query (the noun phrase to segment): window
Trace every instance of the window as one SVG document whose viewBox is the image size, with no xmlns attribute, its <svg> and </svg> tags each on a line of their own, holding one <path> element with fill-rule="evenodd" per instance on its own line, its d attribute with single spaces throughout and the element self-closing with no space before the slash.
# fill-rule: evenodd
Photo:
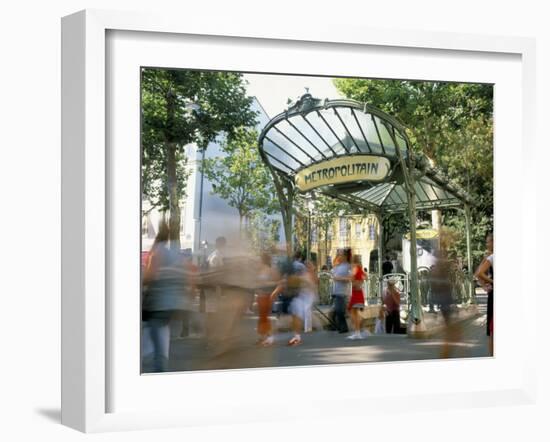
<svg viewBox="0 0 550 442">
<path fill-rule="evenodd" d="M 348 236 L 348 223 L 346 218 L 345 217 L 341 217 L 340 219 L 339 217 L 339 236 L 342 240 L 343 239 Z"/>
<path fill-rule="evenodd" d="M 317 225 L 313 225 L 311 229 L 311 242 L 314 244 L 318 242 L 318 229 Z"/>
<path fill-rule="evenodd" d="M 355 225 L 355 237 L 358 239 L 360 239 L 362 235 L 362 226 L 360 222 L 356 222 Z"/>
<path fill-rule="evenodd" d="M 369 227 L 369 240 L 375 240 L 376 238 L 376 232 L 374 224 L 370 224 Z"/>
</svg>

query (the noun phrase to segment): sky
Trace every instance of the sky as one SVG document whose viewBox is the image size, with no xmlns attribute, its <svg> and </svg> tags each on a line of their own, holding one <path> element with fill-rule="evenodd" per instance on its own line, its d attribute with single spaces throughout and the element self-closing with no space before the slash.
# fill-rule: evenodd
<svg viewBox="0 0 550 442">
<path fill-rule="evenodd" d="M 306 92 L 306 88 L 309 88 L 309 92 L 313 97 L 322 99 L 327 98 L 331 99 L 342 98 L 332 83 L 332 79 L 327 77 L 317 77 L 286 75 L 254 74 L 243 74 L 244 79 L 249 82 L 247 90 L 249 95 L 256 97 L 270 118 L 271 118 L 285 110 L 289 107 L 287 102 L 289 98 L 294 101 Z"/>
</svg>

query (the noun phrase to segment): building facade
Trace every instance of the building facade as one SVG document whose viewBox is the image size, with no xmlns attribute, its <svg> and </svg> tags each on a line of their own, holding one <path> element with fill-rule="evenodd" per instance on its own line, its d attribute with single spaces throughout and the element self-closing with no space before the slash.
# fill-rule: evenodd
<svg viewBox="0 0 550 442">
<path fill-rule="evenodd" d="M 327 232 L 323 232 L 315 223 L 315 218 L 312 219 L 311 236 L 311 251 L 317 255 L 319 265 L 327 264 L 330 267 L 339 249 L 351 248 L 352 255 L 358 255 L 361 259 L 363 267 L 368 267 L 373 251 L 377 254 L 379 227 L 377 218 L 373 215 L 349 215 L 335 218 L 331 224 Z"/>
<path fill-rule="evenodd" d="M 180 238 L 181 248 L 191 252 L 196 256 L 206 255 L 213 249 L 216 237 L 223 236 L 227 239 L 229 251 L 240 242 L 241 236 L 239 215 L 237 209 L 232 207 L 224 200 L 213 193 L 212 185 L 200 171 L 201 163 L 204 159 L 218 157 L 226 154 L 221 150 L 224 140 L 221 136 L 214 142 L 210 143 L 205 151 L 200 151 L 194 143 L 184 147 L 187 160 L 186 171 L 188 175 L 186 182 L 186 195 L 180 202 L 181 217 L 180 232 Z M 142 251 L 149 251 L 155 238 L 162 213 L 156 209 L 151 209 L 149 202 L 145 200 L 142 204 Z M 257 112 L 258 125 L 256 129 L 259 133 L 268 121 L 269 117 L 257 99 L 253 98 L 252 109 Z M 283 239 L 284 235 L 281 227 L 279 238 Z"/>
</svg>

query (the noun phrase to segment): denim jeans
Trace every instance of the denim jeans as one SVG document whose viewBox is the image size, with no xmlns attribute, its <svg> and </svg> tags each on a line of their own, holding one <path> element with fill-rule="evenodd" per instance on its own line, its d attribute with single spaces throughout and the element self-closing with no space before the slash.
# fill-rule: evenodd
<svg viewBox="0 0 550 442">
<path fill-rule="evenodd" d="M 167 343 L 165 341 L 165 333 L 162 333 L 165 327 L 169 326 L 171 314 L 173 312 L 152 312 L 152 314 L 148 321 L 153 349 L 153 368 L 155 372 L 163 372 L 167 370 L 168 366 L 168 355 L 169 349 L 166 348 Z M 169 330 L 168 332 L 168 340 L 169 338 Z"/>
<path fill-rule="evenodd" d="M 332 299 L 334 310 L 334 320 L 336 324 L 337 329 L 340 333 L 344 333 L 348 332 L 348 328 L 346 318 L 346 297 L 343 295 L 336 295 L 332 294 Z"/>
</svg>

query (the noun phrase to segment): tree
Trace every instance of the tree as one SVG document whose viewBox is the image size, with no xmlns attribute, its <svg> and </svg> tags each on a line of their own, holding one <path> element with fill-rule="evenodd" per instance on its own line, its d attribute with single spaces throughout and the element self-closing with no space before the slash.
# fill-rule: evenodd
<svg viewBox="0 0 550 442">
<path fill-rule="evenodd" d="M 345 96 L 375 106 L 400 120 L 406 128 L 414 150 L 423 153 L 454 182 L 471 194 L 478 203 L 472 210 L 472 218 L 478 225 L 490 230 L 493 213 L 493 145 L 492 141 L 493 127 L 493 89 L 491 85 L 417 81 L 350 79 L 335 79 L 334 84 Z M 445 224 L 459 228 L 464 228 L 464 214 L 452 211 L 445 215 Z M 481 244 L 486 233 L 474 228 L 472 239 L 473 244 Z M 464 234 L 456 251 L 461 255 L 466 248 Z"/>
<path fill-rule="evenodd" d="M 281 225 L 281 221 L 268 215 L 262 210 L 254 210 L 247 216 L 247 232 L 252 250 L 258 253 L 262 251 L 270 251 L 275 250 L 280 240 L 280 236 L 279 233 Z"/>
<path fill-rule="evenodd" d="M 486 120 L 492 120 L 492 85 L 397 80 L 335 79 L 334 83 L 341 93 L 350 98 L 373 105 L 401 121 L 406 128 L 413 147 L 437 162 L 444 151 L 448 150 L 449 135 L 458 130 L 462 130 L 471 120 L 482 117 Z"/>
<path fill-rule="evenodd" d="M 187 175 L 185 171 L 186 159 L 183 147 L 191 143 L 196 143 L 199 149 L 204 149 L 222 133 L 230 140 L 233 136 L 237 127 L 254 124 L 256 115 L 250 108 L 252 98 L 247 96 L 241 73 L 144 68 L 141 73 L 142 123 L 142 197 L 150 202 L 152 206 L 164 212 L 169 212 L 169 222 L 171 247 L 179 249 L 180 201 L 185 194 L 185 186 Z"/>
<path fill-rule="evenodd" d="M 383 221 L 383 235 L 382 242 L 384 250 L 387 250 L 389 242 L 397 235 L 406 233 L 410 228 L 409 218 L 400 214 L 394 213 L 384 217 L 382 223 Z"/>
<path fill-rule="evenodd" d="M 240 230 L 242 234 L 244 221 L 259 211 L 263 214 L 271 214 L 275 212 L 278 206 L 274 196 L 275 192 L 270 174 L 260 157 L 257 147 L 258 133 L 248 128 L 240 128 L 235 133 L 232 139 L 222 145 L 223 156 L 205 159 L 200 168 L 212 185 L 213 193 L 218 195 L 239 212 Z"/>
</svg>

